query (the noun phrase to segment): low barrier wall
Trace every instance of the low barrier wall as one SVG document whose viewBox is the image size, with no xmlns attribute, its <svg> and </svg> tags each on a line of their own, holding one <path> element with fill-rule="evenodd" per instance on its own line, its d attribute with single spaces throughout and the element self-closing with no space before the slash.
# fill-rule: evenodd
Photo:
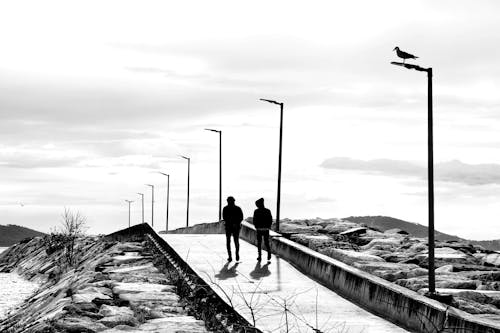
<svg viewBox="0 0 500 333">
<path fill-rule="evenodd" d="M 193 226 L 185 228 L 181 228 L 173 230 L 170 230 L 166 233 L 173 234 L 225 234 L 224 223 L 225 222 L 221 221 L 219 222 L 205 223 L 197 224 Z M 159 234 L 165 233 L 164 231 Z"/>
<path fill-rule="evenodd" d="M 426 297 L 412 291 L 350 266 L 285 238 L 276 233 L 271 231 L 271 247 L 273 252 L 289 262 L 305 274 L 313 278 L 332 290 L 355 303 L 378 315 L 412 331 L 419 332 L 490 333 L 500 332 L 500 325 L 492 321 L 480 318 Z M 196 225 L 192 227 L 174 230 L 168 233 L 183 233 L 200 234 L 223 233 L 223 222 Z M 240 234 L 241 238 L 255 245 L 256 241 L 256 232 L 254 226 L 243 221 Z"/>
</svg>

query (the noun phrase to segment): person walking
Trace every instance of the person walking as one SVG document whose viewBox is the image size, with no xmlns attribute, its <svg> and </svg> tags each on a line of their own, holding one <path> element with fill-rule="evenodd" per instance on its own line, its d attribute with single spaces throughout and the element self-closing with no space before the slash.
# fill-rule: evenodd
<svg viewBox="0 0 500 333">
<path fill-rule="evenodd" d="M 255 203 L 257 208 L 254 212 L 253 219 L 253 223 L 257 231 L 257 240 L 258 256 L 257 260 L 260 261 L 261 259 L 262 237 L 264 239 L 264 243 L 266 247 L 268 262 L 271 258 L 271 253 L 269 239 L 269 231 L 271 227 L 272 223 L 272 216 L 270 210 L 264 207 L 264 199 L 260 197 Z"/>
<path fill-rule="evenodd" d="M 227 205 L 223 209 L 223 220 L 225 221 L 226 243 L 228 257 L 227 261 L 230 262 L 232 261 L 231 246 L 231 236 L 233 236 L 235 247 L 236 262 L 240 260 L 239 253 L 239 236 L 241 225 L 243 218 L 243 213 L 240 207 L 236 206 L 234 197 L 230 196 L 227 199 Z"/>
</svg>

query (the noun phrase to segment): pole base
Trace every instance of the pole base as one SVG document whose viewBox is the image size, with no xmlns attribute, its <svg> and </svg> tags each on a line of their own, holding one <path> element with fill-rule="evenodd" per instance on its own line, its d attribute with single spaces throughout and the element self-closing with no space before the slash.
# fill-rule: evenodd
<svg viewBox="0 0 500 333">
<path fill-rule="evenodd" d="M 453 296 L 449 294 L 442 294 L 435 292 L 433 293 L 427 292 L 423 295 L 425 296 L 432 299 L 448 305 L 451 305 L 453 302 Z"/>
</svg>

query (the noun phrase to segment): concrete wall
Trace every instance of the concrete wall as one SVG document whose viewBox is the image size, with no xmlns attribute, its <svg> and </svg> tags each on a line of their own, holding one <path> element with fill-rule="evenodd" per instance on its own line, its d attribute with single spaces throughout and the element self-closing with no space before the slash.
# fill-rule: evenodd
<svg viewBox="0 0 500 333">
<path fill-rule="evenodd" d="M 350 266 L 282 237 L 278 233 L 271 232 L 271 242 L 272 252 L 289 262 L 307 275 L 313 278 L 344 297 L 376 314 L 412 331 L 421 332 L 489 333 L 500 332 L 500 325 L 494 322 L 474 316 L 423 296 L 417 293 Z M 171 233 L 223 233 L 223 224 L 218 222 L 210 224 L 201 224 L 189 228 L 177 229 Z M 256 233 L 253 225 L 243 221 L 240 237 L 251 243 L 256 245 Z"/>
</svg>

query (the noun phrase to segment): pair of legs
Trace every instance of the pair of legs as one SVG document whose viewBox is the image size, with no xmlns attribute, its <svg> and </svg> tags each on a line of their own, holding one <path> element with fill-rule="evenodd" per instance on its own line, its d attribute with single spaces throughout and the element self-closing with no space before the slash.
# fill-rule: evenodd
<svg viewBox="0 0 500 333">
<path fill-rule="evenodd" d="M 269 239 L 269 229 L 257 229 L 257 238 L 258 256 L 257 260 L 261 260 L 262 239 L 264 239 L 264 243 L 266 248 L 267 254 L 268 252 L 267 259 L 270 260 L 271 258 L 271 253 Z"/>
<path fill-rule="evenodd" d="M 226 228 L 226 245 L 228 256 L 228 261 L 232 261 L 231 246 L 231 236 L 233 236 L 235 247 L 236 261 L 239 261 L 239 236 L 240 228 L 238 227 L 234 227 L 232 228 Z"/>
</svg>

